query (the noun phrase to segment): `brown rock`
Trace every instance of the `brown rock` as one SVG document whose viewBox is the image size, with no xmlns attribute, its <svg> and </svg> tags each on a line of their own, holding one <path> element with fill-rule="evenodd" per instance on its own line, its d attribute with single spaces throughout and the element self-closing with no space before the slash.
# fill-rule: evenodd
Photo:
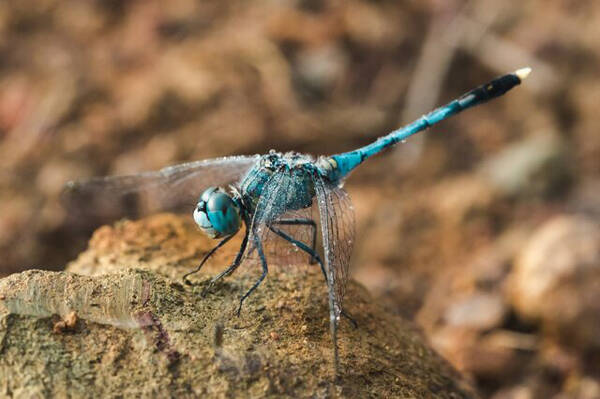
<svg viewBox="0 0 600 399">
<path fill-rule="evenodd" d="M 474 293 L 473 294 L 451 304 L 445 314 L 445 321 L 452 326 L 460 326 L 480 330 L 490 329 L 499 326 L 503 320 L 506 313 L 506 307 L 500 294 Z"/>
<path fill-rule="evenodd" d="M 545 328 L 558 334 L 571 345 L 587 347 L 600 345 L 600 266 L 600 227 L 595 223 L 579 216 L 559 216 L 547 222 L 536 231 L 518 257 L 508 285 L 513 303 L 519 314 L 524 317 L 541 320 Z"/>
<path fill-rule="evenodd" d="M 70 312 L 61 320 L 56 322 L 53 327 L 53 331 L 56 333 L 61 333 L 65 331 L 66 330 L 72 330 L 75 326 L 77 322 L 77 316 L 75 312 Z"/>
<path fill-rule="evenodd" d="M 488 334 L 483 334 L 473 329 L 461 327 L 443 327 L 432 333 L 431 338 L 432 344 L 460 370 L 476 377 L 488 379 L 492 378 L 505 379 L 511 379 L 523 373 L 529 363 L 532 351 L 535 347 L 536 343 L 533 336 L 497 329 Z"/>
<path fill-rule="evenodd" d="M 554 133 L 535 135 L 507 147 L 481 165 L 480 174 L 496 191 L 499 196 L 520 199 L 535 197 L 556 197 L 564 194 L 572 178 L 572 172 L 567 145 Z"/>
<path fill-rule="evenodd" d="M 114 396 L 309 397 L 470 397 L 475 396 L 457 373 L 426 344 L 410 323 L 391 315 L 372 301 L 365 289 L 352 282 L 347 291 L 348 309 L 356 318 L 360 328 L 355 329 L 343 321 L 340 330 L 341 377 L 337 383 L 333 383 L 326 288 L 319 270 L 314 267 L 272 267 L 267 279 L 247 301 L 240 318 L 233 316 L 239 297 L 257 277 L 253 267 L 246 267 L 217 285 L 205 296 L 200 295 L 214 271 L 199 274 L 192 286 L 181 284 L 181 277 L 209 247 L 188 221 L 171 216 L 160 215 L 137 222 L 127 222 L 98 230 L 90 244 L 90 248 L 69 266 L 69 272 L 26 271 L 0 280 L 0 292 L 7 298 L 0 303 L 0 392 L 23 396 Z M 52 332 L 52 315 L 62 316 L 65 326 L 78 324 L 72 334 L 57 335 Z M 223 267 L 231 253 L 226 250 L 216 261 Z M 282 298 L 290 307 L 276 307 Z"/>
</svg>

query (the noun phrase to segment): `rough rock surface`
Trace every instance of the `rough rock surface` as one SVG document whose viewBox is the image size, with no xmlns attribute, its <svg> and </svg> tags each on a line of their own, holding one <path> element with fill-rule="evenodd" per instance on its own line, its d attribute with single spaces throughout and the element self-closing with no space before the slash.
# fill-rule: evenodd
<svg viewBox="0 0 600 399">
<path fill-rule="evenodd" d="M 240 318 L 233 316 L 239 297 L 255 278 L 254 267 L 246 267 L 213 287 L 206 295 L 202 295 L 210 276 L 223 267 L 235 248 L 233 243 L 188 285 L 181 284 L 181 277 L 209 247 L 208 240 L 197 233 L 187 220 L 169 215 L 159 215 L 137 222 L 124 222 L 98 230 L 84 253 L 63 272 L 30 270 L 0 280 L 0 396 L 19 397 L 76 396 L 113 397 L 118 396 L 201 397 L 434 397 L 447 398 L 474 397 L 473 393 L 457 373 L 429 347 L 411 324 L 387 313 L 370 299 L 365 289 L 355 283 L 350 284 L 347 295 L 347 308 L 360 324 L 357 330 L 343 320 L 340 333 L 341 376 L 336 384 L 332 376 L 331 349 L 325 284 L 318 268 L 313 266 L 273 267 L 264 283 L 246 303 Z"/>
</svg>

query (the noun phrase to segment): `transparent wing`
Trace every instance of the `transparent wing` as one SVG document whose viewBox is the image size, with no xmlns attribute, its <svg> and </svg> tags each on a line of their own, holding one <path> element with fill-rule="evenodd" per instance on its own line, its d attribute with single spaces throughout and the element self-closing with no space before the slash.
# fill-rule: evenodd
<svg viewBox="0 0 600 399">
<path fill-rule="evenodd" d="M 286 194 L 286 187 L 284 187 L 285 177 L 285 172 L 279 171 L 273 173 L 265 183 L 262 189 L 262 193 L 256 204 L 251 225 L 251 232 L 258 234 L 262 234 L 266 223 L 274 219 L 277 215 L 283 211 L 282 206 L 282 200 Z"/>
<path fill-rule="evenodd" d="M 283 172 L 274 172 L 264 184 L 261 195 L 256 204 L 250 227 L 249 248 L 246 259 L 257 260 L 257 251 L 253 251 L 257 239 L 261 242 L 268 262 L 273 260 L 279 254 L 275 251 L 266 249 L 268 243 L 275 242 L 274 237 L 270 236 L 269 223 L 275 220 L 278 214 L 285 211 L 281 206 L 282 200 L 286 194 L 284 185 L 285 177 Z"/>
<path fill-rule="evenodd" d="M 350 258 L 354 242 L 355 226 L 353 205 L 347 192 L 340 187 L 332 184 L 318 176 L 315 180 L 315 187 L 320 217 L 325 262 L 329 280 L 335 294 L 333 299 L 336 316 L 341 314 L 348 276 Z"/>
<path fill-rule="evenodd" d="M 191 211 L 203 189 L 209 186 L 224 186 L 238 182 L 253 164 L 259 160 L 260 155 L 226 157 L 199 161 L 170 166 L 157 171 L 140 173 L 135 175 L 100 177 L 82 181 L 68 182 L 63 193 L 63 202 L 68 211 L 77 214 L 77 217 L 89 217 L 97 221 L 105 222 L 122 217 L 136 217 L 159 211 Z"/>
<path fill-rule="evenodd" d="M 310 247 L 316 246 L 315 239 L 318 227 L 313 216 L 317 213 L 315 207 L 310 204 L 305 208 L 297 209 L 286 208 L 292 198 L 297 195 L 299 191 L 307 190 L 289 170 L 281 170 L 274 173 L 265 184 L 261 196 L 257 201 L 251 225 L 251 230 L 249 249 L 253 247 L 254 237 L 260 238 L 267 261 L 272 265 L 308 264 L 311 258 L 307 253 L 273 231 L 271 227 L 293 239 L 301 242 Z M 246 259 L 254 261 L 258 260 L 256 251 L 247 253 Z"/>
<path fill-rule="evenodd" d="M 315 215 L 318 215 L 318 211 L 313 206 L 298 210 L 289 210 L 282 214 L 272 223 L 272 227 L 291 238 L 300 242 L 313 249 L 319 254 L 318 242 L 319 232 L 318 219 L 315 219 Z M 300 265 L 304 266 L 314 261 L 311 256 L 296 245 L 294 245 L 271 230 L 269 230 L 263 237 L 266 252 L 271 259 L 276 259 L 280 264 L 289 265 Z M 309 224 L 308 221 L 314 222 L 314 225 Z M 298 224 L 289 224 L 294 222 Z"/>
</svg>

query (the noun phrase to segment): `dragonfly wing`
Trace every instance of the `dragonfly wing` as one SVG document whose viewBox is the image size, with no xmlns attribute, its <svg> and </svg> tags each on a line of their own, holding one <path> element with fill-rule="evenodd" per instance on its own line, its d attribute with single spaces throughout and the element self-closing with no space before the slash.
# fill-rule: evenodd
<svg viewBox="0 0 600 399">
<path fill-rule="evenodd" d="M 286 193 L 287 186 L 284 184 L 286 179 L 285 171 L 277 171 L 271 175 L 265 183 L 261 191 L 261 195 L 256 204 L 252 218 L 250 229 L 250 243 L 253 244 L 255 238 L 259 238 L 263 242 L 267 241 L 269 233 L 268 223 L 272 221 L 281 213 L 285 211 L 282 207 Z"/>
<path fill-rule="evenodd" d="M 333 303 L 336 315 L 338 318 L 342 310 L 345 291 L 349 274 L 349 264 L 354 241 L 355 229 L 354 210 L 348 193 L 342 188 L 327 181 L 318 176 L 315 180 L 315 187 L 320 217 L 324 253 L 328 282 L 333 294 Z"/>
<path fill-rule="evenodd" d="M 260 157 L 260 155 L 226 157 L 185 163 L 164 168 L 158 171 L 146 172 L 132 175 L 100 177 L 82 181 L 68 182 L 63 192 L 63 201 L 69 212 L 76 212 L 78 216 L 91 217 L 96 221 L 105 222 L 122 217 L 137 217 L 159 211 L 192 211 L 200 194 L 207 186 L 224 186 L 238 182 L 248 170 Z"/>
<path fill-rule="evenodd" d="M 289 240 L 297 242 L 309 248 L 314 248 L 317 229 L 316 221 L 314 217 L 318 212 L 312 201 L 313 194 L 310 194 L 310 187 L 305 187 L 306 179 L 299 179 L 293 170 L 282 168 L 272 174 L 264 184 L 261 195 L 256 204 L 251 225 L 251 246 L 255 237 L 259 238 L 262 244 L 264 253 L 271 264 L 284 265 L 305 265 L 311 261 L 313 257 Z M 253 254 L 248 254 L 247 259 L 257 260 L 255 251 Z"/>
</svg>

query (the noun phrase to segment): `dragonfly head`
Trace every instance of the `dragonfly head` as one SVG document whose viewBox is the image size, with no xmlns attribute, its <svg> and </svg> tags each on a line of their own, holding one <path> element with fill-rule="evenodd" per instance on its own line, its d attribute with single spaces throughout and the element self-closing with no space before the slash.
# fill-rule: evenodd
<svg viewBox="0 0 600 399">
<path fill-rule="evenodd" d="M 202 231 L 211 238 L 217 238 L 229 236 L 236 233 L 240 229 L 242 220 L 240 214 L 241 212 L 239 204 L 223 189 L 219 187 L 210 187 L 203 192 L 197 204 L 193 214 L 194 220 Z"/>
</svg>

